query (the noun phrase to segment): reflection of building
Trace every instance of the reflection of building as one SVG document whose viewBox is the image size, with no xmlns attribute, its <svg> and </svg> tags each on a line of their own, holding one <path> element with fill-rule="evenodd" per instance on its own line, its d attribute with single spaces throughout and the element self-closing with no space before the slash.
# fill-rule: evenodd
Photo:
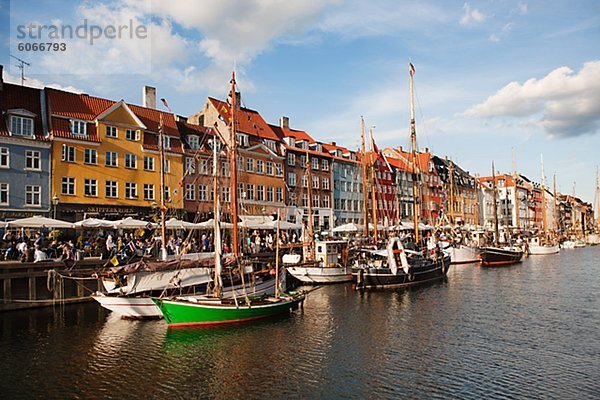
<svg viewBox="0 0 600 400">
<path fill-rule="evenodd" d="M 331 168 L 333 159 L 322 143 L 316 142 L 307 132 L 289 128 L 289 118 L 282 116 L 279 127 L 271 126 L 283 142 L 286 156 L 285 163 L 285 174 L 287 193 L 287 209 L 286 218 L 290 221 L 297 223 L 307 220 L 308 214 L 308 205 L 310 201 L 314 230 L 327 230 L 331 228 L 333 223 L 332 178 Z"/>
<path fill-rule="evenodd" d="M 2 79 L 2 68 L 0 65 L 0 103 L 2 115 L 0 119 L 0 220 L 10 220 L 37 215 L 48 215 L 52 195 L 49 189 L 50 171 L 50 152 L 51 143 L 46 135 L 44 115 L 45 111 L 42 107 L 42 101 L 44 94 L 42 90 L 5 83 Z"/>
<path fill-rule="evenodd" d="M 122 100 L 117 102 L 84 94 L 77 94 L 46 88 L 46 100 L 49 111 L 49 127 L 53 142 L 52 151 L 52 192 L 57 194 L 59 201 L 56 217 L 67 220 L 78 220 L 91 216 L 119 218 L 127 216 L 142 216 L 155 212 L 152 208 L 161 203 L 160 184 L 159 124 L 163 123 L 163 143 L 165 151 L 165 205 L 170 209 L 180 210 L 183 205 L 180 184 L 182 173 L 182 149 L 179 135 L 173 114 L 155 110 L 155 92 L 153 88 L 146 87 L 144 95 L 145 107 L 127 104 Z"/>
<path fill-rule="evenodd" d="M 279 210 L 283 214 L 285 205 L 284 198 L 283 164 L 284 158 L 282 149 L 279 143 L 279 138 L 258 112 L 241 106 L 237 100 L 238 108 L 235 112 L 237 149 L 237 172 L 239 213 L 243 215 L 275 215 Z M 188 118 L 188 122 L 213 129 L 222 141 L 227 145 L 230 136 L 229 128 L 225 121 L 230 121 L 231 115 L 231 107 L 228 103 L 212 98 L 208 98 L 202 110 Z M 230 164 L 226 164 L 227 170 Z"/>
</svg>

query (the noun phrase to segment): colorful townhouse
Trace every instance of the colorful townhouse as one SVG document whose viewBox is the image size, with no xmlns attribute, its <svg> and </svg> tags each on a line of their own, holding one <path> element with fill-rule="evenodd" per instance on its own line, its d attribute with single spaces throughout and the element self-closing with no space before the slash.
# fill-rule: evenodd
<svg viewBox="0 0 600 400">
<path fill-rule="evenodd" d="M 188 123 L 186 118 L 177 116 L 177 124 L 184 149 L 183 183 L 184 191 L 184 205 L 188 221 L 205 221 L 214 217 L 214 193 L 215 181 L 213 172 L 215 168 L 214 163 L 214 150 L 217 150 L 217 164 L 216 168 L 217 176 L 217 190 L 220 195 L 221 213 L 222 220 L 231 221 L 231 209 L 230 174 L 229 159 L 224 147 L 213 129 Z"/>
<path fill-rule="evenodd" d="M 288 117 L 281 117 L 279 126 L 271 125 L 271 129 L 276 132 L 283 144 L 283 148 L 286 156 L 284 170 L 286 181 L 287 197 L 286 220 L 296 223 L 306 222 L 308 217 L 308 206 L 310 201 L 313 222 L 313 228 L 315 232 L 322 231 L 327 231 L 333 227 L 333 217 L 332 174 L 331 170 L 332 158 L 328 151 L 324 148 L 322 143 L 316 141 L 305 131 L 290 128 Z"/>
<path fill-rule="evenodd" d="M 2 76 L 2 66 L 0 66 L 0 109 L 2 113 L 0 120 L 0 221 L 7 221 L 36 215 L 51 216 L 50 172 L 51 168 L 50 161 L 51 143 L 47 135 L 45 121 L 44 90 L 16 85 L 4 82 Z"/>
<path fill-rule="evenodd" d="M 357 153 L 346 148 L 338 145 L 334 142 L 330 142 L 322 145 L 325 150 L 331 155 L 331 167 L 333 183 L 333 218 L 334 222 L 333 226 L 337 226 L 349 223 L 354 223 L 360 225 L 364 224 L 364 218 L 363 205 L 364 201 L 363 194 L 363 181 L 362 177 L 363 171 L 362 163 L 358 160 Z"/>
<path fill-rule="evenodd" d="M 170 215 L 175 215 L 183 209 L 183 191 L 180 185 L 182 179 L 183 151 L 177 126 L 173 114 L 156 110 L 155 88 L 146 87 L 144 93 L 144 107 L 128 104 L 122 100 L 116 101 L 46 88 L 46 101 L 49 117 L 49 129 L 53 142 L 51 192 L 56 201 L 57 218 L 72 221 L 93 217 L 117 219 L 129 216 L 142 218 L 158 213 L 161 205 L 161 172 L 165 172 L 164 203 Z M 163 130 L 164 166 L 160 166 L 159 132 Z"/>
<path fill-rule="evenodd" d="M 447 158 L 441 158 L 433 155 L 432 160 L 443 185 L 443 201 L 445 213 L 448 218 L 447 222 L 458 225 L 468 225 L 473 226 L 477 225 L 477 194 L 475 180 L 469 173 L 461 168 L 455 163 Z"/>
<path fill-rule="evenodd" d="M 235 113 L 236 127 L 235 131 L 237 144 L 237 189 L 239 212 L 240 218 L 248 220 L 253 219 L 258 220 L 265 216 L 275 216 L 279 213 L 282 217 L 285 213 L 285 191 L 283 166 L 284 158 L 284 152 L 279 142 L 279 138 L 258 112 L 241 106 L 238 99 Z M 188 123 L 212 129 L 224 144 L 229 143 L 230 134 L 229 127 L 226 121 L 230 121 L 231 115 L 231 107 L 229 103 L 213 98 L 208 98 L 202 110 L 188 118 Z M 229 169 L 229 162 L 224 168 Z"/>
</svg>

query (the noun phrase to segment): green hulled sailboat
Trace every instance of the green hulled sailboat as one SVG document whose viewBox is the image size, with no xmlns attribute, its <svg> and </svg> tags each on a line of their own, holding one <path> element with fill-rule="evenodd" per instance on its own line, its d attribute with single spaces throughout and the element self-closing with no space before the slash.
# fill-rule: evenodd
<svg viewBox="0 0 600 400">
<path fill-rule="evenodd" d="M 280 294 L 278 274 L 279 270 L 278 254 L 276 264 L 276 278 L 275 295 L 271 297 L 251 297 L 246 294 L 239 298 L 224 298 L 220 295 L 221 281 L 221 241 L 219 221 L 220 211 L 219 196 L 215 196 L 215 225 L 214 229 L 215 261 L 214 289 L 212 295 L 184 296 L 169 298 L 156 298 L 152 299 L 161 311 L 165 320 L 170 327 L 181 326 L 200 326 L 239 323 L 291 312 L 296 309 L 304 300 L 304 294 Z M 242 288 L 246 287 L 244 280 L 244 267 L 241 262 L 238 237 L 237 220 L 237 162 L 235 118 L 236 103 L 235 76 L 233 72 L 231 81 L 230 108 L 228 115 L 230 132 L 230 139 L 222 138 L 229 150 L 230 161 L 231 181 L 232 246 L 242 282 Z M 219 193 L 217 175 L 217 144 L 213 143 L 213 161 L 214 193 Z"/>
</svg>

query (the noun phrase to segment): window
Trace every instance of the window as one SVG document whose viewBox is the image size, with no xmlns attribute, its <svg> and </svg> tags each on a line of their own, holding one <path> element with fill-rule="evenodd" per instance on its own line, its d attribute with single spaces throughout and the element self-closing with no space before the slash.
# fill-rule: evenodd
<svg viewBox="0 0 600 400">
<path fill-rule="evenodd" d="M 0 204 L 3 205 L 9 205 L 9 184 L 7 183 L 0 183 Z"/>
<path fill-rule="evenodd" d="M 40 158 L 41 160 L 40 152 L 38 151 L 27 150 L 26 153 L 26 165 L 25 169 L 30 170 L 37 170 L 37 171 L 41 170 L 41 163 Z"/>
<path fill-rule="evenodd" d="M 199 137 L 197 136 L 191 135 L 187 137 L 188 141 L 188 146 L 189 144 L 190 149 L 194 150 L 198 150 L 200 148 L 199 141 Z"/>
<path fill-rule="evenodd" d="M 61 192 L 61 194 L 66 195 L 75 195 L 75 178 L 73 177 L 62 177 Z"/>
<path fill-rule="evenodd" d="M 283 173 L 282 164 L 278 163 L 276 165 L 276 176 L 283 176 Z"/>
<path fill-rule="evenodd" d="M 319 170 L 319 159 L 317 158 L 312 158 L 311 162 L 313 171 L 314 170 Z"/>
<path fill-rule="evenodd" d="M 268 148 L 274 152 L 276 152 L 276 145 L 275 141 L 271 140 L 265 140 L 265 144 Z"/>
<path fill-rule="evenodd" d="M 327 190 L 329 190 L 329 182 L 330 184 L 329 178 L 322 178 L 322 189 Z"/>
<path fill-rule="evenodd" d="M 324 171 L 328 171 L 329 169 L 329 164 L 328 160 L 324 159 L 322 161 L 322 170 Z"/>
<path fill-rule="evenodd" d="M 41 186 L 27 185 L 25 187 L 25 205 L 28 206 L 37 206 L 37 207 L 41 206 Z"/>
<path fill-rule="evenodd" d="M 125 154 L 125 168 L 134 169 L 138 168 L 137 167 L 137 159 L 136 155 L 132 154 Z"/>
<path fill-rule="evenodd" d="M 257 185 L 257 193 L 256 200 L 260 201 L 264 201 L 264 186 L 262 185 Z"/>
<path fill-rule="evenodd" d="M 306 165 L 306 155 L 301 155 L 300 158 L 300 165 L 303 167 L 307 166 Z"/>
<path fill-rule="evenodd" d="M 140 135 L 139 130 L 126 129 L 126 140 L 135 141 L 136 141 L 140 139 Z"/>
<path fill-rule="evenodd" d="M 204 158 L 200 160 L 200 168 L 199 172 L 202 174 L 208 174 L 208 159 L 204 159 Z"/>
<path fill-rule="evenodd" d="M 118 165 L 118 154 L 115 152 L 106 151 L 105 165 L 108 167 L 117 167 Z"/>
<path fill-rule="evenodd" d="M 269 175 L 273 175 L 273 163 L 271 161 L 267 161 L 266 164 L 266 174 Z"/>
<path fill-rule="evenodd" d="M 264 161 L 262 160 L 256 160 L 256 172 L 261 174 L 264 173 Z"/>
<path fill-rule="evenodd" d="M 281 187 L 277 187 L 276 190 L 276 201 L 278 202 L 282 202 L 283 200 L 282 189 Z"/>
<path fill-rule="evenodd" d="M 29 136 L 33 136 L 33 119 L 19 116 L 11 116 L 11 126 L 10 131 L 12 135 Z"/>
<path fill-rule="evenodd" d="M 251 172 L 255 171 L 254 170 L 254 161 L 253 159 L 248 157 L 246 160 L 246 171 Z"/>
<path fill-rule="evenodd" d="M 118 189 L 117 182 L 115 181 L 106 181 L 105 184 L 105 196 L 108 198 L 117 198 L 118 196 Z"/>
<path fill-rule="evenodd" d="M 85 121 L 79 120 L 72 120 L 71 124 L 71 128 L 72 134 L 77 135 L 86 135 L 86 127 L 87 125 Z"/>
<path fill-rule="evenodd" d="M 346 208 L 346 199 L 341 199 L 340 201 L 342 211 L 343 210 L 347 209 Z"/>
<path fill-rule="evenodd" d="M 169 149 L 171 148 L 170 137 L 165 135 L 163 135 L 163 148 L 165 149 Z"/>
<path fill-rule="evenodd" d="M 301 206 L 303 207 L 307 207 L 308 205 L 308 196 L 305 192 L 303 195 L 302 193 Z"/>
<path fill-rule="evenodd" d="M 195 185 L 193 184 L 186 184 L 185 191 L 185 200 L 192 201 L 196 200 L 195 199 Z"/>
<path fill-rule="evenodd" d="M 193 157 L 186 157 L 185 160 L 185 169 L 184 174 L 186 170 L 188 173 L 189 174 L 194 174 L 196 169 L 196 165 L 195 160 Z"/>
<path fill-rule="evenodd" d="M 84 179 L 84 195 L 87 196 L 93 197 L 97 197 L 97 180 L 95 179 L 86 179 L 88 178 Z"/>
<path fill-rule="evenodd" d="M 244 159 L 243 157 L 238 155 L 237 158 L 237 163 L 236 161 L 238 171 L 244 171 Z"/>
<path fill-rule="evenodd" d="M 133 182 L 126 182 L 125 185 L 125 198 L 129 199 L 133 199 L 137 198 L 137 183 Z"/>
<path fill-rule="evenodd" d="M 144 184 L 143 188 L 144 192 L 144 199 L 147 200 L 154 200 L 155 196 L 154 191 L 154 184 Z"/>
<path fill-rule="evenodd" d="M 312 177 L 312 188 L 314 189 L 318 189 L 319 187 L 319 178 L 317 177 Z"/>
<path fill-rule="evenodd" d="M 199 185 L 198 188 L 198 200 L 201 201 L 206 201 L 208 200 L 207 193 L 207 186 L 205 185 Z"/>
<path fill-rule="evenodd" d="M 323 196 L 322 206 L 325 208 L 329 208 L 330 207 L 329 202 L 330 199 L 329 196 Z"/>
<path fill-rule="evenodd" d="M 96 165 L 97 163 L 97 151 L 94 149 L 86 149 L 88 148 L 84 149 L 84 163 L 87 164 Z"/>
<path fill-rule="evenodd" d="M 273 202 L 274 200 L 274 193 L 272 185 L 267 187 L 266 196 L 266 201 L 269 202 Z"/>
<path fill-rule="evenodd" d="M 164 186 L 164 193 L 163 191 L 164 201 L 167 202 L 171 202 L 172 200 L 170 194 L 170 189 L 168 186 Z M 211 199 L 212 201 L 212 198 Z"/>
<path fill-rule="evenodd" d="M 117 138 L 118 136 L 117 132 L 117 128 L 113 126 L 106 126 L 106 130 L 105 130 L 107 139 L 108 138 Z"/>
<path fill-rule="evenodd" d="M 170 171 L 170 160 L 166 159 L 164 159 L 164 167 L 163 169 L 164 173 L 169 173 Z"/>
<path fill-rule="evenodd" d="M 249 200 L 254 200 L 254 185 L 252 184 L 247 184 L 246 199 Z"/>
<path fill-rule="evenodd" d="M 9 160 L 9 149 L 5 147 L 0 147 L 0 168 L 9 168 L 10 161 Z"/>
<path fill-rule="evenodd" d="M 231 201 L 230 196 L 230 188 L 227 186 L 223 186 L 221 189 L 221 198 L 222 202 L 227 203 L 228 203 Z"/>
<path fill-rule="evenodd" d="M 288 166 L 295 166 L 295 154 L 289 153 L 288 152 L 287 160 Z"/>
<path fill-rule="evenodd" d="M 237 193 L 238 199 L 244 199 L 245 197 L 244 184 L 240 183 L 239 182 Z"/>
<path fill-rule="evenodd" d="M 246 147 L 249 145 L 248 136 L 248 135 L 238 133 L 236 134 L 237 142 L 237 143 L 239 146 Z"/>
<path fill-rule="evenodd" d="M 302 186 L 303 188 L 307 188 L 308 186 L 308 175 L 302 175 Z"/>
<path fill-rule="evenodd" d="M 229 163 L 224 161 L 221 161 L 221 176 L 229 176 Z"/>
<path fill-rule="evenodd" d="M 66 145 L 67 144 L 63 144 L 62 147 L 62 161 L 69 162 L 75 162 L 75 147 Z"/>
<path fill-rule="evenodd" d="M 291 186 L 296 186 L 296 174 L 289 172 L 288 173 L 288 185 Z"/>
<path fill-rule="evenodd" d="M 144 156 L 144 170 L 149 171 L 154 171 L 154 157 L 148 156 Z"/>
</svg>

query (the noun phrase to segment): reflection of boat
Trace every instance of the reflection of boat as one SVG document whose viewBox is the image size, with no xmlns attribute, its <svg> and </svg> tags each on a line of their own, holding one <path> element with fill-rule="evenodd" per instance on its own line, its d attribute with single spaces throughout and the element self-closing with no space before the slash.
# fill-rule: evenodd
<svg viewBox="0 0 600 400">
<path fill-rule="evenodd" d="M 347 282 L 352 280 L 352 268 L 347 266 L 348 250 L 348 241 L 323 241 L 316 243 L 316 248 L 315 253 L 316 257 L 315 261 L 301 262 L 300 255 L 292 254 L 284 255 L 283 262 L 287 267 L 288 272 L 297 279 L 304 283 L 332 283 Z"/>
</svg>

